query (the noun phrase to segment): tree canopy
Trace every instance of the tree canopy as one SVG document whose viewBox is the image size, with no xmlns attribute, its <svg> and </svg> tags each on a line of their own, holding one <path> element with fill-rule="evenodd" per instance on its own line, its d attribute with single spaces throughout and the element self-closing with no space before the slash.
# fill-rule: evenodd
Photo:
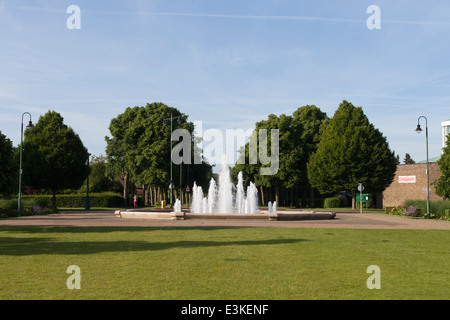
<svg viewBox="0 0 450 320">
<path fill-rule="evenodd" d="M 155 102 L 145 106 L 128 107 L 123 113 L 112 119 L 109 128 L 112 137 L 105 137 L 107 143 L 106 154 L 111 171 L 116 176 L 123 176 L 127 184 L 128 179 L 137 184 L 167 187 L 170 182 L 170 167 L 172 147 L 176 145 L 176 140 L 171 144 L 171 130 L 186 129 L 193 138 L 194 124 L 187 121 L 188 116 L 177 109 L 160 102 Z M 208 166 L 199 165 L 202 169 L 200 173 L 195 166 L 190 166 L 191 179 L 201 180 L 201 174 L 208 175 Z M 173 177 L 179 176 L 180 166 L 173 165 Z M 127 199 L 127 189 L 125 186 L 124 191 L 125 202 Z M 174 178 L 173 181 L 176 185 L 179 180 Z M 169 121 L 172 116 L 173 128 Z"/>
<path fill-rule="evenodd" d="M 92 155 L 90 159 L 89 166 L 90 170 L 89 179 L 89 188 L 90 192 L 96 192 L 113 191 L 117 188 L 119 188 L 118 181 L 108 176 L 107 171 L 108 164 L 105 156 L 103 155 L 98 156 Z M 86 193 L 87 189 L 87 181 L 86 180 L 78 191 L 80 193 Z"/>
<path fill-rule="evenodd" d="M 14 152 L 11 140 L 4 135 L 0 132 L 0 195 L 8 195 L 14 192 L 13 186 L 17 186 L 14 171 L 15 173 Z"/>
<path fill-rule="evenodd" d="M 436 187 L 435 192 L 446 199 L 450 199 L 450 134 L 447 137 L 446 145 L 443 150 L 443 152 L 440 158 L 437 162 L 441 175 L 434 183 L 435 187 Z"/>
<path fill-rule="evenodd" d="M 45 115 L 40 117 L 34 128 L 25 131 L 24 135 L 23 150 L 23 175 L 24 183 L 36 189 L 42 189 L 49 190 L 53 193 L 52 205 L 56 208 L 56 193 L 64 189 L 77 189 L 83 184 L 89 173 L 89 169 L 87 162 L 89 155 L 87 150 L 78 135 L 69 127 L 63 123 L 63 117 L 58 113 L 54 111 L 48 111 Z"/>
<path fill-rule="evenodd" d="M 343 101 L 326 127 L 318 146 L 317 150 L 311 157 L 307 165 L 309 181 L 322 193 L 329 193 L 339 191 L 351 191 L 354 198 L 359 182 L 365 186 L 365 192 L 376 193 L 383 191 L 393 181 L 397 164 L 396 155 L 390 150 L 386 139 L 379 130 L 375 128 L 364 114 L 361 107 L 356 107 L 347 101 Z"/>
<path fill-rule="evenodd" d="M 409 153 L 406 153 L 405 156 L 404 160 L 404 164 L 414 164 L 416 163 L 412 158 Z"/>
<path fill-rule="evenodd" d="M 232 173 L 235 177 L 241 170 L 247 179 L 256 183 L 256 185 L 275 189 L 275 200 L 279 202 L 279 192 L 281 188 L 290 190 L 305 191 L 311 189 L 306 172 L 306 166 L 310 156 L 316 149 L 328 117 L 317 107 L 313 105 L 306 105 L 295 110 L 292 115 L 288 115 L 282 114 L 279 116 L 272 114 L 268 116 L 267 120 L 258 121 L 255 125 L 255 136 L 257 136 L 259 131 L 263 129 L 267 130 L 267 141 L 262 141 L 267 144 L 267 150 L 271 150 L 272 142 L 270 138 L 270 132 L 273 128 L 279 130 L 279 142 L 278 146 L 279 150 L 278 170 L 275 174 L 267 175 L 260 174 L 260 168 L 272 166 L 270 164 L 263 165 L 259 160 L 257 164 L 250 164 L 250 159 L 249 155 L 250 143 L 247 143 L 240 151 L 240 157 L 238 163 L 232 168 Z M 291 196 L 291 204 L 297 196 L 297 192 L 296 195 Z M 258 140 L 257 144 L 259 149 L 259 144 L 262 142 Z"/>
</svg>

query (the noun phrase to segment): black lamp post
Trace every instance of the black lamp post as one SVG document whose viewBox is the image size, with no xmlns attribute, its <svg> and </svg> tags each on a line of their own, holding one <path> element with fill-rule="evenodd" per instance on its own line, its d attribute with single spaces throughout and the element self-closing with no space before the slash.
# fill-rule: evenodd
<svg viewBox="0 0 450 320">
<path fill-rule="evenodd" d="M 421 116 L 418 118 L 418 122 L 417 127 L 415 131 L 419 134 L 423 131 L 420 126 L 420 118 L 424 118 L 426 122 L 426 152 L 427 158 L 426 162 L 427 166 L 426 172 L 427 176 L 427 219 L 431 218 L 430 217 L 430 210 L 429 191 L 429 165 L 428 146 L 428 130 L 427 119 L 425 116 Z"/>
<path fill-rule="evenodd" d="M 89 188 L 89 179 L 90 171 L 87 177 L 87 193 L 85 201 L 85 210 L 90 210 L 90 205 Z M 90 153 L 88 153 L 88 157 L 87 164 L 89 168 Z"/>
<path fill-rule="evenodd" d="M 25 114 L 28 114 L 30 118 L 29 123 L 26 127 L 26 129 L 30 129 L 34 127 L 33 126 L 31 119 L 31 114 L 27 112 L 22 113 L 21 133 L 21 143 L 19 149 L 20 147 L 20 155 L 19 174 L 19 187 L 18 206 L 18 217 L 20 217 L 22 208 L 21 206 L 22 194 L 22 189 L 21 191 L 22 183 L 22 163 L 23 143 L 23 118 Z"/>
</svg>

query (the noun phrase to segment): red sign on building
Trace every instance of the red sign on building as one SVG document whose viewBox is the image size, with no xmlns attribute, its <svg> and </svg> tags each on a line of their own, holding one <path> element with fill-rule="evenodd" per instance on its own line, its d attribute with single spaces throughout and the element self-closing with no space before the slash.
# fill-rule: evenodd
<svg viewBox="0 0 450 320">
<path fill-rule="evenodd" d="M 416 183 L 416 176 L 414 175 L 412 176 L 399 176 L 399 183 Z"/>
</svg>

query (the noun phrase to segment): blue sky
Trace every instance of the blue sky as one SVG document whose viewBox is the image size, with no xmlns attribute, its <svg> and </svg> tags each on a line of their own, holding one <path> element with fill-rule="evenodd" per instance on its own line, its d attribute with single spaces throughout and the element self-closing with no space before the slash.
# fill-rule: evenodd
<svg viewBox="0 0 450 320">
<path fill-rule="evenodd" d="M 314 103 L 331 117 L 343 99 L 362 107 L 369 119 L 387 138 L 391 148 L 403 159 L 407 152 L 417 161 L 425 159 L 425 135 L 418 136 L 414 131 L 419 115 L 428 117 L 431 158 L 441 153 L 441 122 L 450 118 L 450 19 L 450 2 L 445 0 L 419 1 L 410 0 L 368 1 L 360 0 L 322 1 L 242 0 L 86 1 L 44 0 L 40 1 L 0 0 L 0 131 L 17 145 L 20 141 L 20 125 L 22 112 L 31 112 L 34 122 L 49 110 L 56 110 L 80 136 L 88 150 L 95 155 L 104 154 L 110 121 L 128 107 L 141 106 L 155 101 L 163 102 L 188 114 L 191 121 L 203 121 L 203 129 L 253 128 L 256 122 L 267 118 L 269 114 L 290 114 L 300 106 Z M 65 10 L 73 3 L 81 8 L 81 30 L 70 30 L 65 26 L 69 15 Z M 381 10 L 381 30 L 368 30 L 366 22 L 370 15 L 365 11 L 369 5 L 378 5 Z"/>
</svg>

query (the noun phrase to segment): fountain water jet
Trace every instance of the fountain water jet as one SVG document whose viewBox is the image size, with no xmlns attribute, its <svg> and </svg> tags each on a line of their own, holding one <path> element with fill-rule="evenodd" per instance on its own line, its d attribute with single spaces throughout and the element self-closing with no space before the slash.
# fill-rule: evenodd
<svg viewBox="0 0 450 320">
<path fill-rule="evenodd" d="M 178 199 L 176 199 L 174 206 L 174 212 L 182 212 L 181 207 L 181 201 Z"/>
<path fill-rule="evenodd" d="M 244 181 L 242 172 L 239 171 L 237 187 L 231 182 L 229 169 L 226 163 L 226 158 L 224 157 L 222 161 L 222 168 L 219 177 L 218 186 L 213 178 L 211 179 L 207 197 L 204 198 L 203 189 L 194 182 L 192 204 L 191 209 L 191 213 L 223 213 L 227 214 L 232 213 L 245 214 L 258 213 L 258 196 L 257 189 L 252 181 L 247 188 L 247 193 L 244 192 Z"/>
<path fill-rule="evenodd" d="M 203 213 L 203 203 L 202 205 L 203 197 L 203 191 L 201 187 L 196 185 L 195 181 L 194 183 L 193 188 L 192 202 L 191 207 L 191 212 L 202 213 Z"/>
<path fill-rule="evenodd" d="M 233 213 L 233 186 L 231 182 L 229 170 L 228 166 L 223 161 L 221 172 L 219 176 L 218 202 L 218 213 Z"/>
<path fill-rule="evenodd" d="M 215 180 L 212 178 L 211 177 L 210 185 L 208 193 L 208 209 L 207 213 L 212 213 L 217 203 L 217 189 Z"/>
</svg>

